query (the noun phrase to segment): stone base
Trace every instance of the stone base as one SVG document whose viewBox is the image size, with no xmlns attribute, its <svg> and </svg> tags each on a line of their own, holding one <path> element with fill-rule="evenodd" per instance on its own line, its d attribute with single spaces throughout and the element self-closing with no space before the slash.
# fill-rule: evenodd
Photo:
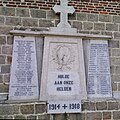
<svg viewBox="0 0 120 120">
<path fill-rule="evenodd" d="M 50 31 L 52 32 L 59 33 L 66 33 L 64 34 L 68 33 L 66 34 L 73 33 L 71 34 L 76 33 L 77 33 L 77 29 L 75 28 L 63 28 L 59 27 L 61 28 L 57 27 L 50 27 Z"/>
</svg>

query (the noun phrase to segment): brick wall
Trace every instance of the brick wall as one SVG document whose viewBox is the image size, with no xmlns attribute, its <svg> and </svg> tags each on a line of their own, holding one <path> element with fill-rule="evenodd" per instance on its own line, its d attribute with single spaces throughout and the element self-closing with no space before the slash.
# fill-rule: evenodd
<svg viewBox="0 0 120 120">
<path fill-rule="evenodd" d="M 2 0 L 0 3 L 0 96 L 4 95 L 3 96 L 8 94 L 8 89 L 10 77 L 10 67 L 12 59 L 13 36 L 9 32 L 14 29 L 18 29 L 23 30 L 29 28 L 34 31 L 38 31 L 44 29 L 54 26 L 59 22 L 59 16 L 54 14 L 54 13 L 51 9 L 57 2 L 59 5 L 59 0 Z M 115 0 L 108 1 L 102 0 L 72 0 L 69 4 L 74 6 L 76 10 L 74 14 L 69 16 L 69 21 L 73 28 L 77 28 L 80 33 L 94 34 L 107 35 L 111 35 L 113 38 L 109 41 L 110 61 L 111 69 L 112 85 L 113 91 L 120 91 L 120 19 L 119 12 L 120 5 L 119 1 Z M 115 99 L 103 100 L 87 100 L 82 102 L 82 112 L 79 114 L 68 114 L 50 115 L 46 115 L 46 107 L 45 103 L 41 102 L 37 102 L 11 103 L 6 103 L 6 100 L 0 100 L 0 118 L 8 119 L 15 119 L 19 118 L 24 119 L 30 119 L 51 120 L 108 120 L 120 120 L 120 101 Z"/>
<path fill-rule="evenodd" d="M 90 13 L 105 14 L 120 15 L 120 1 L 118 0 L 69 0 L 69 5 L 75 6 L 74 7 L 76 10 L 76 12 L 85 12 Z M 59 4 L 59 0 L 4 0 L 0 1 L 0 6 L 14 7 L 25 8 L 31 8 L 47 10 L 51 10 L 52 8 L 55 4 Z"/>
</svg>

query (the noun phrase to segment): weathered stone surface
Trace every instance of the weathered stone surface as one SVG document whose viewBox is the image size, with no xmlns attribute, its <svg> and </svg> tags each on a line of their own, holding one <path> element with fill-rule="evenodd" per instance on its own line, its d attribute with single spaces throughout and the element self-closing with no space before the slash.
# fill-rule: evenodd
<svg viewBox="0 0 120 120">
<path fill-rule="evenodd" d="M 36 120 L 37 118 L 38 117 L 34 115 L 30 115 L 26 117 L 28 118 L 26 119 Z"/>
<path fill-rule="evenodd" d="M 8 115 L 10 116 L 7 115 L 2 118 L 7 119 L 13 119 L 13 116 Z"/>
<path fill-rule="evenodd" d="M 10 65 L 4 65 L 2 66 L 1 67 L 1 73 L 10 73 Z"/>
<path fill-rule="evenodd" d="M 119 65 L 120 63 L 120 58 L 112 57 L 111 56 L 110 62 L 111 66 L 115 65 Z"/>
<path fill-rule="evenodd" d="M 14 28 L 5 26 L 0 26 L 0 34 L 7 34 L 5 35 L 9 34 L 9 32 Z"/>
<path fill-rule="evenodd" d="M 76 14 L 74 13 L 71 15 L 72 14 L 68 15 L 68 20 L 76 20 Z"/>
<path fill-rule="evenodd" d="M 112 85 L 112 89 L 113 91 L 117 91 L 117 83 L 114 83 L 113 81 Z"/>
<path fill-rule="evenodd" d="M 109 40 L 108 42 L 108 46 L 111 48 L 119 48 L 119 41 L 117 40 Z"/>
<path fill-rule="evenodd" d="M 54 11 L 46 11 L 47 19 L 59 19 L 59 15 L 55 14 Z"/>
<path fill-rule="evenodd" d="M 2 54 L 12 55 L 12 46 L 2 46 Z"/>
<path fill-rule="evenodd" d="M 0 45 L 0 55 L 2 53 L 2 49 Z"/>
<path fill-rule="evenodd" d="M 103 35 L 112 36 L 113 35 L 112 31 L 101 31 L 102 36 Z"/>
<path fill-rule="evenodd" d="M 22 120 L 25 120 L 27 118 L 23 115 L 16 115 L 15 114 L 14 119 Z"/>
<path fill-rule="evenodd" d="M 94 30 L 105 30 L 105 23 L 94 23 Z"/>
<path fill-rule="evenodd" d="M 5 24 L 8 25 L 14 26 L 21 25 L 21 18 L 13 17 L 6 17 L 6 21 Z"/>
<path fill-rule="evenodd" d="M 102 113 L 100 112 L 90 112 L 92 113 L 87 113 L 86 116 L 86 120 L 101 120 L 102 118 Z"/>
<path fill-rule="evenodd" d="M 96 105 L 96 109 L 99 110 L 107 110 L 107 102 L 103 102 L 105 101 L 101 102 L 97 102 Z"/>
<path fill-rule="evenodd" d="M 85 113 L 76 113 L 74 114 L 69 114 L 69 120 L 85 120 Z"/>
<path fill-rule="evenodd" d="M 0 83 L 3 83 L 3 75 L 0 75 Z"/>
<path fill-rule="evenodd" d="M 2 16 L 0 16 L 0 24 L 3 25 L 5 20 L 6 19 Z"/>
<path fill-rule="evenodd" d="M 8 86 L 9 88 L 8 84 L 0 84 L 0 93 L 4 93 L 8 92 Z"/>
<path fill-rule="evenodd" d="M 22 114 L 34 114 L 34 105 L 30 105 L 32 104 L 28 105 L 21 105 L 20 110 Z"/>
<path fill-rule="evenodd" d="M 15 8 L 2 7 L 0 7 L 0 15 L 13 16 L 15 16 Z"/>
<path fill-rule="evenodd" d="M 119 108 L 119 103 L 117 102 L 108 102 L 108 110 L 118 110 Z"/>
<path fill-rule="evenodd" d="M 106 24 L 106 30 L 111 31 L 118 31 L 118 25 L 116 24 Z"/>
<path fill-rule="evenodd" d="M 22 17 L 30 17 L 30 14 L 29 9 L 20 8 L 16 8 L 16 15 Z"/>
<path fill-rule="evenodd" d="M 118 91 L 120 91 L 120 83 L 118 83 Z M 120 109 L 120 104 L 119 107 Z"/>
<path fill-rule="evenodd" d="M 93 102 L 84 102 L 82 106 L 82 110 L 90 110 L 94 111 L 95 109 L 95 103 Z"/>
<path fill-rule="evenodd" d="M 5 64 L 5 60 L 7 58 L 3 55 L 0 55 L 0 64 Z"/>
<path fill-rule="evenodd" d="M 111 112 L 103 112 L 103 120 L 111 120 Z"/>
<path fill-rule="evenodd" d="M 111 55 L 114 56 L 120 56 L 120 49 L 119 48 L 117 49 L 112 49 L 111 51 Z"/>
<path fill-rule="evenodd" d="M 119 76 L 120 72 L 120 66 L 116 66 L 115 69 L 115 74 L 118 74 Z"/>
<path fill-rule="evenodd" d="M 31 16 L 34 18 L 46 18 L 46 12 L 41 10 L 37 10 L 31 9 Z"/>
<path fill-rule="evenodd" d="M 112 76 L 112 81 L 115 82 L 120 82 L 120 75 L 112 75 L 111 78 Z"/>
<path fill-rule="evenodd" d="M 109 56 L 113 56 L 112 55 L 111 53 L 112 49 L 109 49 Z"/>
<path fill-rule="evenodd" d="M 120 119 L 120 111 L 113 111 L 113 119 L 118 120 Z"/>
<path fill-rule="evenodd" d="M 3 119 L 3 116 L 0 116 L 0 119 Z"/>
<path fill-rule="evenodd" d="M 7 64 L 11 64 L 12 62 L 12 56 L 7 56 L 7 61 L 6 62 Z"/>
<path fill-rule="evenodd" d="M 10 79 L 10 74 L 6 74 L 5 76 L 4 74 L 4 81 L 5 83 L 9 83 Z"/>
<path fill-rule="evenodd" d="M 96 21 L 98 21 L 98 15 L 96 14 L 88 14 L 88 21 L 98 22 Z"/>
<path fill-rule="evenodd" d="M 46 105 L 42 104 L 35 104 L 35 112 L 36 114 L 40 113 L 44 113 L 46 110 Z"/>
<path fill-rule="evenodd" d="M 86 30 L 93 30 L 93 23 L 91 22 L 84 22 L 83 25 L 84 26 L 83 29 Z"/>
<path fill-rule="evenodd" d="M 112 17 L 109 15 L 104 15 L 100 14 L 99 17 L 99 21 L 104 22 L 112 22 Z"/>
<path fill-rule="evenodd" d="M 85 30 L 81 30 L 77 32 L 80 32 L 78 33 L 86 34 L 90 34 L 91 31 Z"/>
<path fill-rule="evenodd" d="M 82 21 L 86 21 L 87 19 L 87 14 L 83 13 L 77 13 L 77 20 Z"/>
<path fill-rule="evenodd" d="M 102 34 L 98 31 L 90 31 L 90 34 L 95 34 L 93 35 L 98 34 Z"/>
<path fill-rule="evenodd" d="M 53 20 L 39 20 L 39 27 L 53 27 L 54 25 L 55 24 L 51 21 Z"/>
<path fill-rule="evenodd" d="M 23 17 L 22 23 L 23 21 L 23 26 L 36 27 L 38 27 L 38 20 L 36 19 L 24 18 Z"/>
<path fill-rule="evenodd" d="M 120 37 L 120 32 L 114 32 L 114 37 L 115 39 L 119 39 Z"/>
<path fill-rule="evenodd" d="M 0 36 L 0 45 L 6 44 L 6 40 L 5 36 Z"/>
<path fill-rule="evenodd" d="M 57 114 L 55 115 L 54 116 L 54 120 L 67 120 L 67 114 Z"/>
<path fill-rule="evenodd" d="M 120 23 L 120 16 L 113 16 L 113 22 L 116 23 Z"/>
<path fill-rule="evenodd" d="M 0 115 L 7 115 L 20 114 L 19 111 L 19 106 L 15 105 L 0 105 Z"/>
<path fill-rule="evenodd" d="M 50 120 L 50 115 L 44 114 L 42 115 L 38 115 L 38 119 L 41 120 Z M 60 120 L 62 119 L 57 119 Z"/>
<path fill-rule="evenodd" d="M 115 74 L 115 72 L 116 66 L 110 66 L 110 70 L 111 74 Z M 109 55 L 111 56 L 111 49 Z"/>
<path fill-rule="evenodd" d="M 55 26 L 53 27 L 57 27 L 57 26 L 60 21 L 59 20 L 55 20 Z"/>
<path fill-rule="evenodd" d="M 77 28 L 78 30 L 82 30 L 82 23 L 80 22 L 73 22 L 73 28 Z"/>
<path fill-rule="evenodd" d="M 13 36 L 7 36 L 7 44 L 12 45 L 13 43 Z"/>
</svg>

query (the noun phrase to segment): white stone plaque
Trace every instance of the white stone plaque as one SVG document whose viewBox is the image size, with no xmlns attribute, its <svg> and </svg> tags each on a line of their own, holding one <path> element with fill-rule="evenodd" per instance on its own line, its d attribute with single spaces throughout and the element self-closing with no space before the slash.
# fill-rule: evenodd
<svg viewBox="0 0 120 120">
<path fill-rule="evenodd" d="M 81 112 L 81 102 L 79 101 L 72 101 L 68 100 L 70 101 L 48 101 L 47 108 L 48 106 L 48 111 L 46 111 L 50 114 L 59 113 L 77 113 Z"/>
<path fill-rule="evenodd" d="M 36 55 L 35 42 L 35 37 L 24 37 L 16 36 L 14 37 L 13 54 L 12 60 L 11 73 L 10 81 L 9 92 L 9 100 L 22 100 L 37 99 L 39 98 L 38 85 L 37 67 Z"/>
<path fill-rule="evenodd" d="M 89 46 L 89 50 L 88 67 L 87 84 L 87 89 L 88 97 L 99 98 L 113 97 L 112 96 L 111 79 L 110 72 L 109 56 L 108 49 L 108 41 L 98 40 L 90 40 Z"/>
<path fill-rule="evenodd" d="M 78 97 L 80 93 L 79 92 L 80 84 L 78 83 L 80 83 L 79 79 L 79 75 L 78 73 L 70 72 L 72 73 L 68 72 L 49 72 L 48 77 L 48 81 L 51 81 L 47 83 L 47 91 L 49 95 L 57 95 L 61 96 L 65 95 L 63 96 L 72 95 L 78 95 Z"/>
<path fill-rule="evenodd" d="M 40 98 L 41 100 L 56 101 L 72 101 L 77 100 L 86 99 L 86 84 L 85 77 L 84 62 L 83 55 L 82 40 L 75 37 L 75 38 L 60 36 L 47 36 L 46 38 L 45 36 L 45 41 L 44 52 L 43 63 L 42 78 L 41 83 Z"/>
</svg>

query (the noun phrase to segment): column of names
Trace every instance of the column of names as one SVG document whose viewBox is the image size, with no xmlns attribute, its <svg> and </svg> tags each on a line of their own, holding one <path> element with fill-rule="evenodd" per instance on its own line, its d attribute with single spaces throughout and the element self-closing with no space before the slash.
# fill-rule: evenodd
<svg viewBox="0 0 120 120">
<path fill-rule="evenodd" d="M 112 93 L 111 86 L 110 67 L 109 62 L 108 45 L 107 41 L 98 41 L 92 40 L 90 41 L 89 56 L 88 69 L 87 84 L 87 88 L 88 96 L 91 97 L 111 97 Z"/>
<path fill-rule="evenodd" d="M 37 71 L 36 58 L 35 41 L 34 37 L 24 37 L 26 38 L 19 37 L 15 37 L 14 41 L 13 54 L 13 58 L 11 71 L 11 75 L 9 95 L 9 99 L 17 100 L 24 99 L 29 99 L 33 98 L 34 99 L 38 99 L 38 82 Z"/>
</svg>

